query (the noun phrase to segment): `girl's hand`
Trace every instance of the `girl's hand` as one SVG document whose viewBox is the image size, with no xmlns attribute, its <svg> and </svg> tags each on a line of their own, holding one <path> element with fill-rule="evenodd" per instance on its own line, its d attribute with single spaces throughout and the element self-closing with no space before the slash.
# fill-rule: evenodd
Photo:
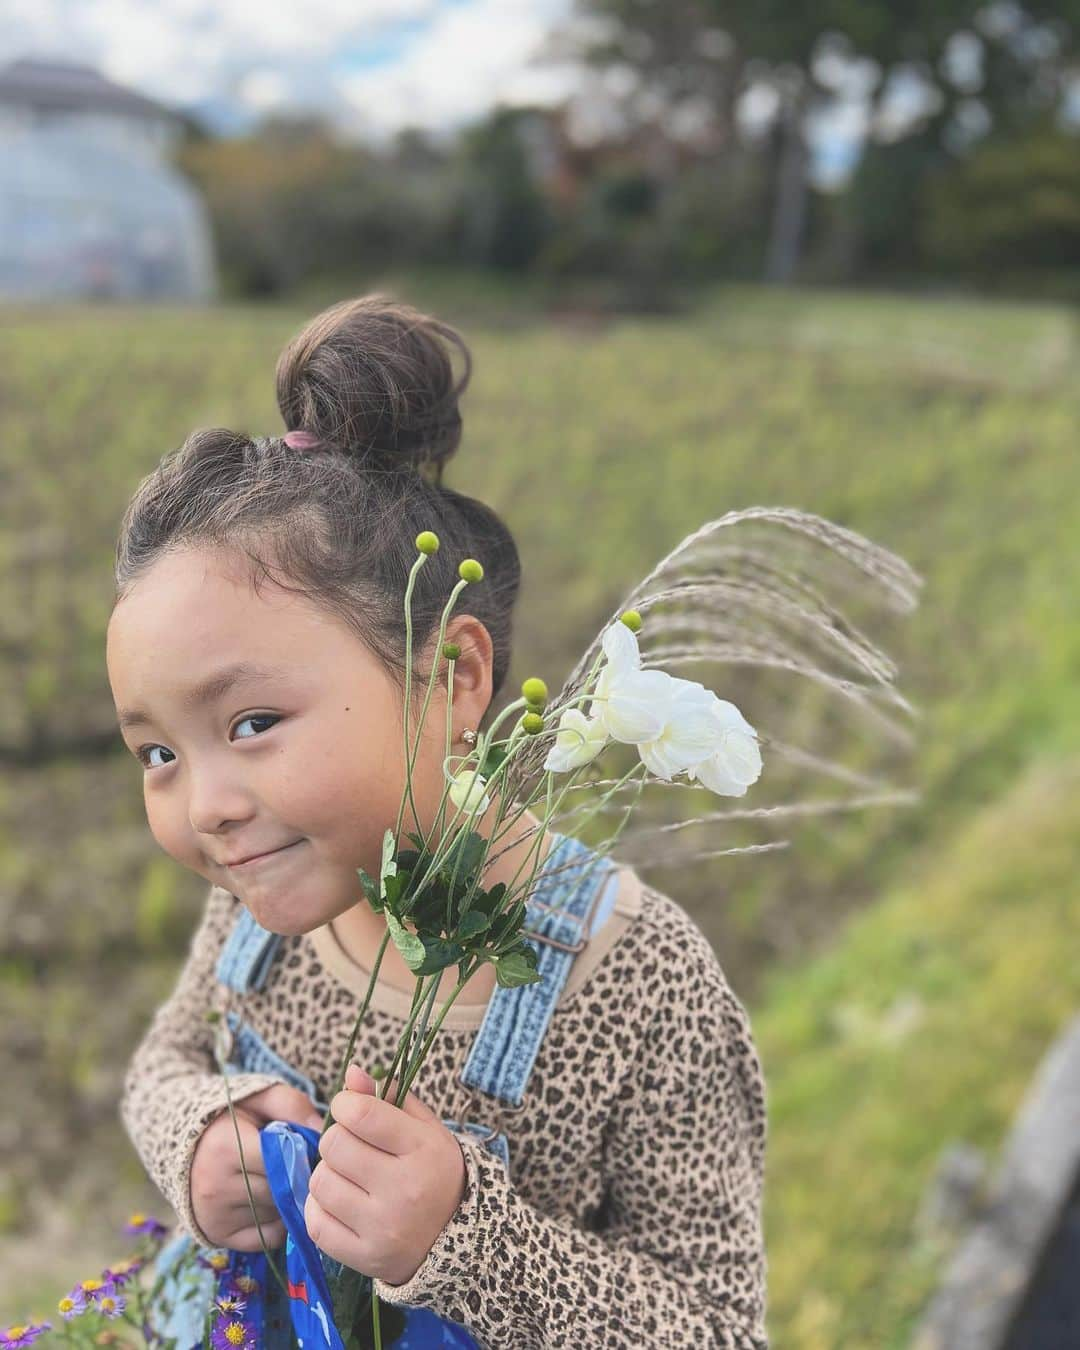
<svg viewBox="0 0 1080 1350">
<path fill-rule="evenodd" d="M 400 1107 L 394 1104 L 398 1083 L 392 1079 L 385 1099 L 377 1096 L 375 1080 L 355 1065 L 348 1066 L 344 1089 L 330 1101 L 334 1122 L 320 1139 L 321 1158 L 312 1173 L 304 1214 L 308 1234 L 321 1250 L 351 1268 L 394 1285 L 406 1283 L 421 1265 L 433 1243 L 459 1204 L 467 1181 L 464 1158 L 456 1137 L 411 1090 Z"/>
<path fill-rule="evenodd" d="M 227 1107 L 205 1128 L 195 1148 L 190 1175 L 190 1197 L 196 1222 L 213 1244 L 237 1251 L 261 1251 L 259 1234 L 251 1208 L 237 1144 L 237 1131 L 263 1237 L 272 1249 L 285 1242 L 285 1226 L 272 1197 L 263 1161 L 259 1134 L 263 1125 L 275 1119 L 292 1120 L 321 1129 L 322 1118 L 307 1095 L 283 1081 L 246 1097 L 236 1106 L 236 1130 Z"/>
</svg>

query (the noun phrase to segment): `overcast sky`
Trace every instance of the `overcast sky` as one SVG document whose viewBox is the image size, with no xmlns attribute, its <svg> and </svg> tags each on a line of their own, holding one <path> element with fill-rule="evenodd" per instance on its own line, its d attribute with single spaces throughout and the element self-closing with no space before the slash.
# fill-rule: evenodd
<svg viewBox="0 0 1080 1350">
<path fill-rule="evenodd" d="M 307 109 L 324 115 L 347 134 L 380 143 L 407 124 L 446 138 L 497 103 L 557 103 L 583 88 L 583 72 L 571 65 L 538 59 L 546 40 L 572 20 L 575 0 L 0 0 L 0 63 L 24 57 L 69 59 L 92 64 L 112 79 L 171 106 L 188 110 L 220 133 L 241 132 L 265 111 Z M 812 128 L 813 176 L 822 186 L 841 181 L 856 159 L 865 124 L 858 102 L 845 102 Z"/>
<path fill-rule="evenodd" d="M 202 111 L 224 130 L 267 109 L 307 107 L 325 112 L 344 128 L 380 139 L 407 123 L 446 133 L 499 101 L 556 101 L 574 85 L 574 73 L 566 67 L 529 65 L 546 36 L 571 12 L 571 0 L 197 0 L 0 0 L 0 60 L 29 57 L 74 59 L 94 64 L 110 78 L 173 106 Z"/>
</svg>

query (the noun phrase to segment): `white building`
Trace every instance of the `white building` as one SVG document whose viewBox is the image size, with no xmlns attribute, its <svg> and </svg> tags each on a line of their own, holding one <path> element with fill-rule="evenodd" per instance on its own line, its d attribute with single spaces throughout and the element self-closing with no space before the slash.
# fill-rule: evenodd
<svg viewBox="0 0 1080 1350">
<path fill-rule="evenodd" d="M 0 299 L 23 301 L 82 298 L 202 300 L 217 290 L 212 239 L 205 208 L 196 190 L 168 161 L 183 131 L 180 119 L 166 107 L 109 81 L 90 66 L 66 62 L 22 59 L 0 68 Z"/>
</svg>

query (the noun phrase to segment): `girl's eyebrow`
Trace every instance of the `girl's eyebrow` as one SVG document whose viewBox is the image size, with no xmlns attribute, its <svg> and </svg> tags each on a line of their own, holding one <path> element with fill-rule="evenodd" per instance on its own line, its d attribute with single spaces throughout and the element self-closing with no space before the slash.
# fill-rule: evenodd
<svg viewBox="0 0 1080 1350">
<path fill-rule="evenodd" d="M 182 706 L 188 711 L 217 700 L 239 683 L 277 677 L 286 674 L 283 668 L 263 666 L 249 662 L 235 662 L 212 674 L 192 687 L 181 699 Z M 121 730 L 138 725 L 149 725 L 153 719 L 142 709 L 132 708 L 118 712 L 118 724 Z"/>
</svg>

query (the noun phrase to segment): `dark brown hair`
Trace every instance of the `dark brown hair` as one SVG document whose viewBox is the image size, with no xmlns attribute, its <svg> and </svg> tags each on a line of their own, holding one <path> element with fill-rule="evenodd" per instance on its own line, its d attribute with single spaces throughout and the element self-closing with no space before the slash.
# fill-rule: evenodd
<svg viewBox="0 0 1080 1350">
<path fill-rule="evenodd" d="M 414 681 L 427 680 L 418 658 L 434 635 L 463 558 L 477 558 L 485 576 L 461 593 L 450 618 L 468 612 L 484 624 L 494 645 L 492 713 L 510 663 L 512 612 L 520 582 L 520 561 L 511 533 L 491 507 L 443 485 L 441 472 L 462 438 L 459 398 L 471 376 L 472 358 L 460 334 L 448 325 L 382 293 L 333 304 L 309 322 L 283 349 L 276 367 L 277 400 L 287 431 L 304 430 L 320 438 L 316 449 L 293 449 L 279 436 L 250 436 L 223 428 L 196 429 L 139 484 L 123 516 L 116 553 L 117 600 L 166 551 L 199 544 L 234 549 L 250 560 L 255 587 L 261 574 L 341 618 L 366 645 L 403 694 L 405 678 L 404 588 L 417 554 L 415 538 L 423 529 L 435 530 L 441 545 L 420 570 L 412 597 Z M 444 338 L 459 348 L 465 369 L 456 384 Z"/>
</svg>

